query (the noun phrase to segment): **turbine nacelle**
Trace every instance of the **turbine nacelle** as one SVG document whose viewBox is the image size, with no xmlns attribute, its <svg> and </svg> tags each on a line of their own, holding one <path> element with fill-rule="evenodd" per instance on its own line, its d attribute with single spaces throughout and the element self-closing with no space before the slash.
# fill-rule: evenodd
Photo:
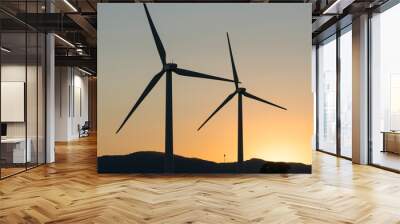
<svg viewBox="0 0 400 224">
<path fill-rule="evenodd" d="M 245 93 L 246 92 L 246 88 L 238 87 L 240 88 L 237 88 L 236 92 L 239 93 Z"/>
<path fill-rule="evenodd" d="M 177 68 L 177 64 L 173 63 L 168 63 L 164 65 L 163 68 L 164 71 L 171 71 Z"/>
</svg>

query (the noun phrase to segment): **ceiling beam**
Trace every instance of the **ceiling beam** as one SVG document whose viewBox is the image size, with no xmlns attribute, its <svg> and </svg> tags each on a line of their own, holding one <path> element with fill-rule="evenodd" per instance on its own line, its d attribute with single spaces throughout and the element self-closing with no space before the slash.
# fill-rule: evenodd
<svg viewBox="0 0 400 224">
<path fill-rule="evenodd" d="M 95 47 L 95 44 L 97 36 L 97 32 L 96 28 L 91 25 L 86 18 L 79 14 L 75 14 L 75 13 L 73 14 L 68 14 L 67 16 L 78 25 L 82 28 L 82 30 L 90 37 L 89 39 L 95 43 L 91 43 L 92 47 L 94 45 Z"/>
<path fill-rule="evenodd" d="M 78 24 L 67 16 L 69 14 L 55 13 L 18 13 L 16 16 L 19 20 L 30 25 L 32 27 L 43 32 L 54 32 L 75 31 L 81 31 L 82 29 Z"/>
<path fill-rule="evenodd" d="M 96 71 L 97 65 L 97 61 L 95 57 L 87 56 L 55 56 L 55 64 L 56 66 L 60 66 L 83 67 L 87 67 L 94 71 Z"/>
</svg>

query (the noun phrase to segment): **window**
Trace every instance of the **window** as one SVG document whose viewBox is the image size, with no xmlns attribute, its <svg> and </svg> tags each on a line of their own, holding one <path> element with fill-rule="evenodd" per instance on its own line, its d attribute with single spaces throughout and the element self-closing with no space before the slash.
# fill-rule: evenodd
<svg viewBox="0 0 400 224">
<path fill-rule="evenodd" d="M 371 57 L 372 61 L 371 82 L 371 112 L 370 110 L 371 122 L 370 129 L 371 135 L 372 145 L 370 157 L 373 164 L 397 170 L 400 170 L 400 75 L 400 65 L 399 61 L 400 43 L 400 31 L 397 26 L 400 22 L 400 5 L 397 5 L 379 14 L 375 14 L 371 19 L 371 38 L 372 42 Z"/>
<path fill-rule="evenodd" d="M 336 153 L 336 74 L 336 36 L 333 36 L 323 43 L 319 45 L 318 50 L 318 107 L 318 149 L 324 151 L 332 153 Z"/>
<path fill-rule="evenodd" d="M 337 34 L 341 36 L 334 35 L 320 43 L 317 51 L 318 83 L 317 101 L 318 117 L 317 121 L 318 127 L 318 150 L 326 152 L 336 154 L 341 157 L 352 158 L 352 26 L 350 25 L 339 31 Z"/>
<path fill-rule="evenodd" d="M 352 158 L 352 33 L 351 26 L 341 31 L 340 42 L 340 123 L 340 142 L 341 144 L 340 149 L 340 154 L 345 157 Z"/>
</svg>

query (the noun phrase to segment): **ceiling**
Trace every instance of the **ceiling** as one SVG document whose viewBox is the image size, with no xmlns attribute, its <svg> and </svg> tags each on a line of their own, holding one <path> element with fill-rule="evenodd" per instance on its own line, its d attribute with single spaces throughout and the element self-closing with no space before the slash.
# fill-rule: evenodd
<svg viewBox="0 0 400 224">
<path fill-rule="evenodd" d="M 115 3 L 140 2 L 136 0 L 47 0 L 48 4 L 46 8 L 46 0 L 25 1 L 17 0 L 1 0 L 0 5 L 0 19 L 2 31 L 12 33 L 25 31 L 25 28 L 41 32 L 55 32 L 60 38 L 56 37 L 56 64 L 60 65 L 81 66 L 96 71 L 96 56 L 97 52 L 96 47 L 97 12 L 96 11 L 97 3 L 111 2 Z M 180 0 L 165 1 L 159 0 L 145 2 L 254 2 L 285 3 L 311 3 L 313 12 L 312 22 L 313 42 L 317 42 L 334 32 L 339 20 L 342 20 L 341 25 L 345 27 L 346 23 L 351 23 L 351 17 L 376 7 L 388 0 L 266 0 L 249 0 L 251 1 L 237 0 L 226 1 L 220 0 L 192 0 L 188 1 Z M 15 41 L 20 41 L 19 38 L 13 38 L 9 37 Z"/>
</svg>

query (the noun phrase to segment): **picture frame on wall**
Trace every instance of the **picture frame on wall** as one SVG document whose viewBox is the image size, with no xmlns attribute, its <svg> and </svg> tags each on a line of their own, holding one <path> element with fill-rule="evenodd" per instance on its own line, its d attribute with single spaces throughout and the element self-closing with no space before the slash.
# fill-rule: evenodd
<svg viewBox="0 0 400 224">
<path fill-rule="evenodd" d="M 311 152 L 313 101 L 311 89 L 311 44 L 310 7 L 306 3 L 295 7 L 285 4 L 234 4 L 230 3 L 210 4 L 122 4 L 104 3 L 99 5 L 98 93 L 99 101 L 98 157 L 98 172 L 105 173 L 311 173 Z M 282 13 L 290 13 L 290 19 L 282 21 Z"/>
</svg>

